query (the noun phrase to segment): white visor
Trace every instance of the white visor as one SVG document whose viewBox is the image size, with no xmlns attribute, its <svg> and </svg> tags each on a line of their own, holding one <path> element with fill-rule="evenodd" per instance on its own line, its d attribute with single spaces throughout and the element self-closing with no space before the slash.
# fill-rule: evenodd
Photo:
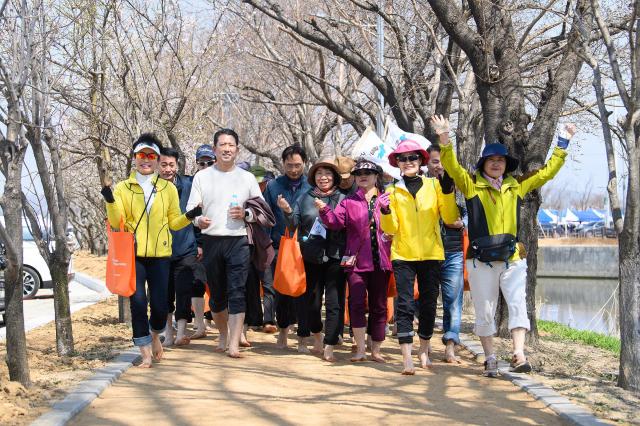
<svg viewBox="0 0 640 426">
<path fill-rule="evenodd" d="M 159 147 L 155 144 L 151 142 L 141 142 L 135 147 L 134 152 L 135 153 L 139 152 L 144 149 L 147 148 L 152 149 L 156 154 L 160 155 L 160 151 Z"/>
</svg>

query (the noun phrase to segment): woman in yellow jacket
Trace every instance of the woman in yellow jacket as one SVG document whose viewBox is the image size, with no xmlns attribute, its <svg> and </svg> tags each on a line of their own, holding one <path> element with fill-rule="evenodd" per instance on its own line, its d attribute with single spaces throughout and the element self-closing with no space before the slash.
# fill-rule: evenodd
<svg viewBox="0 0 640 426">
<path fill-rule="evenodd" d="M 384 233 L 392 236 L 391 259 L 398 295 L 398 305 L 395 316 L 397 327 L 397 333 L 403 357 L 403 367 L 402 374 L 409 375 L 415 374 L 412 358 L 414 303 L 414 282 L 417 275 L 419 294 L 419 322 L 418 333 L 420 340 L 418 355 L 423 368 L 429 367 L 430 339 L 433 333 L 440 280 L 440 262 L 444 260 L 444 251 L 440 229 L 440 218 L 446 223 L 454 223 L 459 215 L 453 191 L 453 182 L 447 176 L 441 180 L 420 176 L 420 167 L 427 164 L 429 155 L 417 142 L 410 140 L 403 140 L 387 158 L 392 166 L 400 168 L 402 179 L 388 188 L 379 198 L 381 209 L 381 228 Z"/>
<path fill-rule="evenodd" d="M 190 220 L 201 214 L 201 209 L 197 207 L 183 215 L 180 210 L 177 189 L 172 183 L 160 178 L 157 173 L 161 144 L 153 134 L 142 134 L 133 145 L 132 152 L 134 156 L 136 170 L 125 180 L 117 183 L 113 192 L 109 186 L 104 187 L 101 192 L 107 204 L 107 213 L 110 225 L 119 229 L 122 218 L 127 231 L 134 233 L 136 256 L 136 291 L 130 298 L 130 303 L 134 345 L 139 346 L 142 357 L 141 367 L 150 367 L 153 360 L 159 361 L 162 357 L 163 351 L 159 335 L 164 331 L 168 310 L 168 281 L 172 243 L 171 230 L 177 230 L 191 224 Z M 147 283 L 151 309 L 150 320 L 147 316 L 147 293 L 144 282 Z"/>
<path fill-rule="evenodd" d="M 540 187 L 554 177 L 563 165 L 569 140 L 575 132 L 575 126 L 567 126 L 567 137 L 560 137 L 551 157 L 544 167 L 525 179 L 517 180 L 509 174 L 518 168 L 518 160 L 508 155 L 506 147 L 498 142 L 486 145 L 477 164 L 475 174 L 472 175 L 459 165 L 448 138 L 449 128 L 448 120 L 437 116 L 432 121 L 441 145 L 441 161 L 447 173 L 454 179 L 456 186 L 465 196 L 468 214 L 468 228 L 470 244 L 467 263 L 469 281 L 475 312 L 475 332 L 480 338 L 486 358 L 484 376 L 497 377 L 497 361 L 493 347 L 493 335 L 496 331 L 494 317 L 501 290 L 507 304 L 509 316 L 509 327 L 512 336 L 513 352 L 511 371 L 521 373 L 531 371 L 531 367 L 524 354 L 525 333 L 530 329 L 526 303 L 526 280 L 527 268 L 526 259 L 521 258 L 517 242 L 520 204 L 527 193 Z"/>
</svg>

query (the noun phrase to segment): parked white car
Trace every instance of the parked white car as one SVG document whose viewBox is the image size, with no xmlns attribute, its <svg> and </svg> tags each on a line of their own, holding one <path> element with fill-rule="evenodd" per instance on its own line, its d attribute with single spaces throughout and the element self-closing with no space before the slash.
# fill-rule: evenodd
<svg viewBox="0 0 640 426">
<path fill-rule="evenodd" d="M 23 227 L 23 299 L 29 299 L 34 298 L 39 289 L 44 288 L 49 289 L 53 288 L 52 277 L 48 266 L 45 260 L 40 253 L 34 238 L 27 227 Z M 73 279 L 74 275 L 73 270 L 73 260 L 72 258 L 69 265 L 68 274 L 69 280 Z M 72 233 L 68 240 L 68 244 L 73 245 L 75 243 L 75 238 Z M 73 251 L 75 248 L 70 247 Z"/>
</svg>

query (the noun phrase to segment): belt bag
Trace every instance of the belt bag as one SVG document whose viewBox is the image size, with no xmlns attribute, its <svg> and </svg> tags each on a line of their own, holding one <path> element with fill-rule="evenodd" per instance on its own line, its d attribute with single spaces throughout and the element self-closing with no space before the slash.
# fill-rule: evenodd
<svg viewBox="0 0 640 426">
<path fill-rule="evenodd" d="M 500 234 L 488 236 L 480 237 L 471 242 L 471 247 L 473 251 L 473 257 L 482 262 L 507 261 L 515 253 L 517 240 L 516 237 L 510 234 Z"/>
</svg>

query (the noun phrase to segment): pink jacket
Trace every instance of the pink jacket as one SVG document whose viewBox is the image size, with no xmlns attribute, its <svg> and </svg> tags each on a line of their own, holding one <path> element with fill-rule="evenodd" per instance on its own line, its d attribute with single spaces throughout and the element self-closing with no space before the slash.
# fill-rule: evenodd
<svg viewBox="0 0 640 426">
<path fill-rule="evenodd" d="M 356 263 L 353 272 L 366 272 L 374 270 L 369 226 L 368 205 L 362 189 L 358 189 L 357 191 L 340 202 L 333 211 L 328 205 L 319 211 L 322 222 L 328 229 L 335 230 L 346 229 L 346 246 L 345 255 L 356 255 Z M 390 250 L 392 241 L 390 237 L 386 238 L 380 226 L 380 205 L 376 202 L 373 216 L 376 224 L 380 264 L 381 270 L 391 271 Z"/>
</svg>

